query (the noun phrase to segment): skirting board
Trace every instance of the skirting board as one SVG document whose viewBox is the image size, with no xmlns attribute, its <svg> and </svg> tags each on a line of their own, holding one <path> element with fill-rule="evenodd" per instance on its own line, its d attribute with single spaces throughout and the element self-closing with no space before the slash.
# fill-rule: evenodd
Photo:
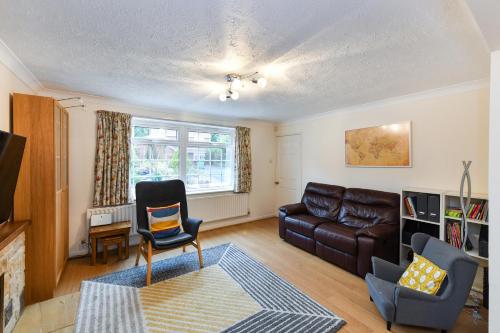
<svg viewBox="0 0 500 333">
<path fill-rule="evenodd" d="M 231 219 L 216 221 L 208 222 L 201 225 L 200 230 L 201 232 L 225 227 L 246 223 L 252 222 L 273 217 L 276 217 L 276 214 L 272 213 L 254 217 L 243 217 Z M 84 249 L 82 250 L 74 251 L 70 251 L 69 256 L 70 258 L 74 258 L 83 257 L 89 255 L 89 251 Z M 140 237 L 137 235 L 130 237 L 130 246 L 133 246 L 139 244 Z M 202 235 L 200 236 L 201 240 L 203 240 Z"/>
</svg>

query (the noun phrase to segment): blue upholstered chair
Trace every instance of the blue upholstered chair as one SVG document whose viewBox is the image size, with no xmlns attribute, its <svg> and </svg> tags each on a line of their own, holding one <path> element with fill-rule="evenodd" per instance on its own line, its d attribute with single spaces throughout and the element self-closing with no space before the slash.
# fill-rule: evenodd
<svg viewBox="0 0 500 333">
<path fill-rule="evenodd" d="M 478 265 L 478 262 L 458 249 L 442 241 L 423 233 L 417 233 L 412 236 L 411 243 L 414 252 L 428 259 L 443 269 L 447 271 L 447 276 L 437 295 L 430 295 L 397 285 L 399 279 L 405 270 L 405 268 L 372 256 L 373 274 L 368 273 L 365 278 L 371 299 L 382 316 L 387 322 L 387 329 L 390 330 L 392 323 L 412 325 L 440 329 L 444 332 L 452 328 L 464 306 L 470 292 Z"/>
</svg>

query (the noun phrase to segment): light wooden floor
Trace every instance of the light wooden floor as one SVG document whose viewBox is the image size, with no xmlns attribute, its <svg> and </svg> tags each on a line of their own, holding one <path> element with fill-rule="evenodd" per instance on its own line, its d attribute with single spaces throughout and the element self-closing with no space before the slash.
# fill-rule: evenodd
<svg viewBox="0 0 500 333">
<path fill-rule="evenodd" d="M 374 305 L 370 301 L 364 280 L 295 247 L 281 240 L 278 235 L 278 223 L 276 218 L 263 220 L 204 232 L 199 236 L 204 248 L 230 242 L 245 250 L 249 254 L 264 263 L 273 271 L 293 284 L 298 288 L 323 305 L 346 320 L 348 324 L 340 331 L 345 332 L 385 332 L 385 322 L 379 315 Z M 87 258 L 69 260 L 56 293 L 59 296 L 73 293 L 79 291 L 81 280 L 134 266 L 135 251 L 131 251 L 131 256 L 127 261 L 113 262 L 103 265 L 90 266 Z M 483 309 L 482 314 L 486 319 L 477 323 L 473 323 L 470 310 L 465 309 L 451 332 L 487 332 L 487 311 Z M 394 325 L 392 332 L 430 332 L 432 331 L 409 327 Z M 181 254 L 181 248 L 155 256 L 156 260 Z M 192 246 L 187 251 L 195 251 Z M 141 265 L 145 264 L 142 258 Z M 113 257 L 108 261 L 114 261 Z"/>
</svg>

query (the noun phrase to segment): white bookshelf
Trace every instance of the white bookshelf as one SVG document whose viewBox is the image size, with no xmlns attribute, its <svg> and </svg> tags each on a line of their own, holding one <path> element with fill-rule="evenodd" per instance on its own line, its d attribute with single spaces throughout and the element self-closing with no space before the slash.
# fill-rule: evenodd
<svg viewBox="0 0 500 333">
<path fill-rule="evenodd" d="M 446 224 L 449 222 L 455 222 L 462 223 L 462 218 L 446 216 L 446 210 L 449 208 L 460 208 L 460 194 L 456 191 L 449 191 L 434 189 L 415 187 L 404 187 L 401 192 L 401 214 L 400 237 L 400 265 L 406 266 L 409 262 L 407 260 L 408 253 L 412 250 L 410 244 L 403 243 L 403 229 L 407 223 L 419 223 L 425 225 L 430 225 L 434 228 L 438 228 L 439 232 L 436 236 L 442 241 L 447 242 L 447 231 Z M 405 195 L 422 193 L 439 195 L 440 199 L 440 217 L 439 222 L 435 222 L 421 219 L 409 215 L 404 202 Z M 473 248 L 465 253 L 478 260 L 481 267 L 488 267 L 488 258 L 479 255 L 479 234 L 481 227 L 486 228 L 489 226 L 489 221 L 467 218 L 468 231 L 469 239 L 472 244 Z M 484 270 L 478 269 L 472 289 L 480 294 L 483 290 L 483 276 Z M 472 193 L 471 198 L 471 203 L 475 203 L 484 201 L 488 201 L 488 195 L 481 193 Z"/>
<path fill-rule="evenodd" d="M 416 223 L 432 225 L 436 229 L 428 228 L 434 231 L 433 235 L 443 241 L 447 242 L 447 231 L 446 224 L 449 222 L 457 222 L 461 223 L 462 219 L 461 217 L 446 216 L 446 210 L 450 208 L 456 209 L 460 207 L 460 196 L 459 192 L 453 191 L 447 191 L 438 189 L 415 187 L 404 187 L 401 192 L 401 214 L 400 237 L 400 264 L 405 264 L 408 253 L 411 249 L 410 244 L 403 242 L 403 231 L 407 223 Z M 405 205 L 404 200 L 405 197 L 418 194 L 421 193 L 437 195 L 440 197 L 440 217 L 438 222 L 421 219 L 410 215 Z M 479 255 L 479 234 L 481 227 L 486 227 L 490 224 L 488 220 L 483 220 L 467 218 L 469 234 L 469 239 L 472 244 L 473 249 L 465 252 L 471 256 L 480 260 L 481 266 L 487 266 L 488 258 Z M 475 203 L 488 201 L 488 195 L 481 193 L 472 193 L 471 198 L 471 203 Z"/>
</svg>

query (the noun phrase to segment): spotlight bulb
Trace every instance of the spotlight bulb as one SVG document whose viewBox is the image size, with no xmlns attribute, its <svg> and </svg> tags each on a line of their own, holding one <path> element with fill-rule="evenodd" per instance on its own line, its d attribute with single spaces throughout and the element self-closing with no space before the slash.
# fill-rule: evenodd
<svg viewBox="0 0 500 333">
<path fill-rule="evenodd" d="M 242 87 L 242 83 L 240 79 L 238 78 L 234 78 L 232 82 L 231 87 L 232 88 L 236 90 L 238 90 Z"/>
<path fill-rule="evenodd" d="M 257 80 L 257 85 L 261 88 L 265 88 L 267 85 L 267 79 L 263 77 L 262 77 Z"/>
<path fill-rule="evenodd" d="M 236 100 L 240 99 L 239 98 L 239 93 L 236 91 L 232 91 L 230 95 L 231 99 Z"/>
<path fill-rule="evenodd" d="M 225 102 L 227 98 L 227 95 L 225 93 L 221 93 L 219 96 L 219 100 L 222 102 Z"/>
</svg>

